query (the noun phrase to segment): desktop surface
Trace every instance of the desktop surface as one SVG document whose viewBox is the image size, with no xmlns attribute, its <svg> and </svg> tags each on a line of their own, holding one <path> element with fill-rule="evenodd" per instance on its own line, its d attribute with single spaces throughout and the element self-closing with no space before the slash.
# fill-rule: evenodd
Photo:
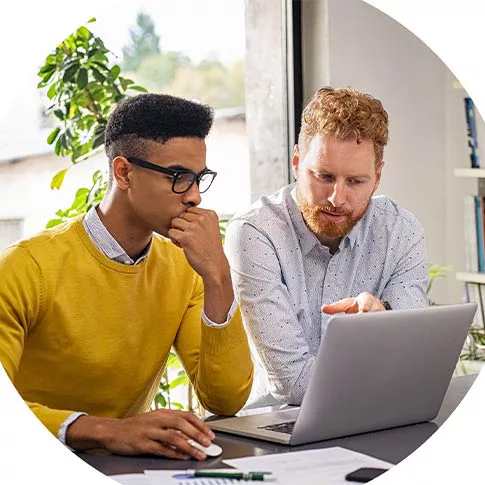
<svg viewBox="0 0 485 485">
<path fill-rule="evenodd" d="M 298 446 L 281 445 L 260 440 L 235 436 L 217 432 L 214 443 L 222 447 L 223 451 L 222 455 L 202 461 L 180 461 L 171 459 L 148 456 L 131 457 L 83 452 L 75 453 L 83 460 L 101 472 L 108 475 L 142 472 L 149 469 L 200 468 L 223 468 L 227 467 L 221 460 L 251 456 L 333 447 L 338 446 L 369 455 L 382 460 L 397 464 L 415 450 L 430 437 L 455 409 L 461 401 L 474 381 L 476 374 L 452 378 L 451 382 L 438 415 L 433 421 L 429 422 L 372 432 Z"/>
</svg>

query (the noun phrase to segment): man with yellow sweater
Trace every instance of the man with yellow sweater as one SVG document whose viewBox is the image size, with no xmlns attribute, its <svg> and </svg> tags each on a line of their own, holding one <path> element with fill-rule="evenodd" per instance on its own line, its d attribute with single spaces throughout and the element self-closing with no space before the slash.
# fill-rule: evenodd
<svg viewBox="0 0 485 485">
<path fill-rule="evenodd" d="M 105 148 L 109 161 L 109 188 L 103 201 L 86 215 L 10 246 L 0 257 L 0 360 L 17 389 L 33 411 L 52 433 L 73 449 L 81 450 L 102 448 L 118 454 L 152 454 L 182 459 L 204 459 L 206 455 L 187 442 L 192 439 L 207 447 L 215 436 L 202 421 L 189 412 L 162 410 L 148 412 L 172 346 L 178 354 L 203 406 L 213 413 L 231 415 L 243 406 L 250 392 L 253 370 L 246 336 L 232 289 L 229 266 L 221 245 L 217 215 L 213 212 L 199 208 L 200 194 L 209 188 L 216 174 L 207 169 L 205 139 L 212 125 L 213 113 L 207 106 L 167 95 L 144 94 L 127 99 L 114 110 L 107 127 Z"/>
</svg>

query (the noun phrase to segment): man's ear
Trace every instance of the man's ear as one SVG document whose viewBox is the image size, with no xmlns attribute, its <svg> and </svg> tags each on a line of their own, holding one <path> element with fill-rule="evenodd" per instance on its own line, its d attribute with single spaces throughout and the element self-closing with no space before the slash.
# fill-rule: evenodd
<svg viewBox="0 0 485 485">
<path fill-rule="evenodd" d="M 294 147 L 293 156 L 291 162 L 292 168 L 292 172 L 295 179 L 296 181 L 298 177 L 298 172 L 300 157 L 300 153 L 298 144 L 297 143 Z"/>
<path fill-rule="evenodd" d="M 384 166 L 384 162 L 382 160 L 376 167 L 376 181 L 373 192 L 374 194 L 377 190 L 379 186 L 381 178 L 381 174 L 383 166 Z"/>
<path fill-rule="evenodd" d="M 130 186 L 130 174 L 132 169 L 131 165 L 126 158 L 121 156 L 117 156 L 112 162 L 113 176 L 114 180 L 119 188 L 122 190 L 127 190 Z"/>
</svg>

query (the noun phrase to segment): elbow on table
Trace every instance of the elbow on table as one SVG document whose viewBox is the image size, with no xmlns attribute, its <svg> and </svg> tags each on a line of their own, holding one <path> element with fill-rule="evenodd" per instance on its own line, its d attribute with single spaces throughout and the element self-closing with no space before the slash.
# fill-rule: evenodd
<svg viewBox="0 0 485 485">
<path fill-rule="evenodd" d="M 242 409 L 249 397 L 251 391 L 253 380 L 253 370 L 244 383 L 237 386 L 225 386 L 224 389 L 218 390 L 216 399 L 212 393 L 212 395 L 200 396 L 200 400 L 203 407 L 210 412 L 217 415 L 226 416 L 232 416 Z"/>
<path fill-rule="evenodd" d="M 274 380 L 271 385 L 271 393 L 275 399 L 279 401 L 282 404 L 287 404 L 297 406 L 301 405 L 304 394 L 304 390 L 301 385 L 291 379 L 287 379 L 283 380 Z"/>
</svg>

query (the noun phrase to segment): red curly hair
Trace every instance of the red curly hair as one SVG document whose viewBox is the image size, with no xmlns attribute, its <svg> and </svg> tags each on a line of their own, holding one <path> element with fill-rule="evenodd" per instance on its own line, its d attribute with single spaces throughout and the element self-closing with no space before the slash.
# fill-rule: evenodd
<svg viewBox="0 0 485 485">
<path fill-rule="evenodd" d="M 317 91 L 302 113 L 301 128 L 298 140 L 301 152 L 305 153 L 313 137 L 318 134 L 328 134 L 343 140 L 356 140 L 358 144 L 365 139 L 370 139 L 373 143 L 376 156 L 376 165 L 382 161 L 384 148 L 388 140 L 388 115 L 382 105 L 381 101 L 368 94 L 359 92 L 349 87 L 337 89 L 329 87 L 323 87 Z"/>
</svg>

